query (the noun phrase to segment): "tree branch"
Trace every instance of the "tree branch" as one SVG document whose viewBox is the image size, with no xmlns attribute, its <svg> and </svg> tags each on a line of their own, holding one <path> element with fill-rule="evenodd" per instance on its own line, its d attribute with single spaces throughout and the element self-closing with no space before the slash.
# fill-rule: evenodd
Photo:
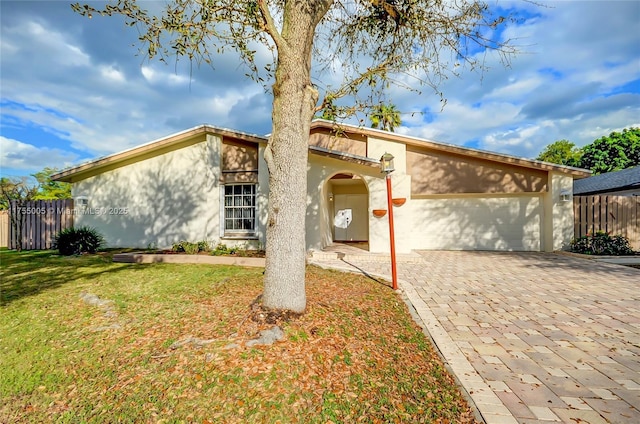
<svg viewBox="0 0 640 424">
<path fill-rule="evenodd" d="M 263 25 L 263 30 L 271 36 L 278 50 L 284 47 L 286 44 L 281 35 L 268 8 L 267 0 L 257 0 L 257 2 L 261 15 L 264 20 Z"/>
</svg>

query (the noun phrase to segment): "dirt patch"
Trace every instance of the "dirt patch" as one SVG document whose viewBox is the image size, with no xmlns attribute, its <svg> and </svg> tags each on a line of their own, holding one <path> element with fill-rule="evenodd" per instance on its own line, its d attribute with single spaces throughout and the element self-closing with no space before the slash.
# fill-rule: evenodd
<svg viewBox="0 0 640 424">
<path fill-rule="evenodd" d="M 275 325 L 281 325 L 289 322 L 303 315 L 295 312 L 285 310 L 271 309 L 264 307 L 262 303 L 262 295 L 259 295 L 250 306 L 250 314 L 249 316 L 252 321 L 260 325 L 268 324 Z"/>
</svg>

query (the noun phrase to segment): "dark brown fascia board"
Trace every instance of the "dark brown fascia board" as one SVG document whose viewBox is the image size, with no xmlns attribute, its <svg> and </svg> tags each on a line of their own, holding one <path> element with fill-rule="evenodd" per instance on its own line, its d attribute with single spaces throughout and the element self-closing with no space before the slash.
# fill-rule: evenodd
<svg viewBox="0 0 640 424">
<path fill-rule="evenodd" d="M 99 158 L 64 170 L 58 173 L 53 174 L 51 178 L 55 181 L 74 182 L 83 178 L 73 178 L 80 177 L 84 174 L 98 174 L 100 169 L 122 163 L 124 165 L 135 162 L 137 157 L 154 152 L 159 152 L 159 154 L 170 151 L 174 145 L 184 143 L 201 135 L 210 134 L 225 136 L 256 143 L 267 143 L 267 138 L 258 135 L 245 133 L 233 130 L 206 125 L 201 125 L 190 129 L 117 153 Z"/>
<path fill-rule="evenodd" d="M 403 143 L 408 146 L 412 146 L 421 148 L 425 148 L 502 163 L 520 166 L 535 169 L 558 172 L 570 175 L 577 178 L 582 178 L 591 176 L 591 171 L 584 169 L 553 164 L 536 160 L 529 159 L 476 149 L 423 139 L 411 136 L 401 135 L 381 130 L 317 119 L 312 122 L 311 128 L 341 129 L 366 135 L 381 138 L 392 141 Z"/>
</svg>

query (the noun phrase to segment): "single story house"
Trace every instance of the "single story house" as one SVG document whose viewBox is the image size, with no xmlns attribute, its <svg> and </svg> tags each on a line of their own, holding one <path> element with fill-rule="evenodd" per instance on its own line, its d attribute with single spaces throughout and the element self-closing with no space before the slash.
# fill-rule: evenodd
<svg viewBox="0 0 640 424">
<path fill-rule="evenodd" d="M 380 158 L 385 152 L 394 155 L 395 170 L 391 175 L 394 198 L 406 199 L 401 206 L 394 206 L 396 246 L 399 253 L 420 249 L 524 251 L 550 251 L 561 249 L 573 236 L 573 206 L 566 193 L 571 193 L 574 179 L 589 176 L 589 171 L 426 140 L 379 130 L 317 120 L 312 123 L 309 146 L 306 240 L 308 249 L 319 250 L 334 242 L 365 241 L 371 252 L 389 252 L 388 216 L 375 216 L 373 210 L 387 209 L 386 182 L 380 168 Z M 202 125 L 131 149 L 67 169 L 55 175 L 54 179 L 71 183 L 75 204 L 75 226 L 90 225 L 103 233 L 110 247 L 167 247 L 180 240 L 220 242 L 230 245 L 264 246 L 268 192 L 268 172 L 263 156 L 268 137 L 206 125 Z"/>
<path fill-rule="evenodd" d="M 607 195 L 622 196 L 640 196 L 640 165 L 635 167 L 613 172 L 609 172 L 583 179 L 574 181 L 573 192 L 575 196 Z"/>
</svg>

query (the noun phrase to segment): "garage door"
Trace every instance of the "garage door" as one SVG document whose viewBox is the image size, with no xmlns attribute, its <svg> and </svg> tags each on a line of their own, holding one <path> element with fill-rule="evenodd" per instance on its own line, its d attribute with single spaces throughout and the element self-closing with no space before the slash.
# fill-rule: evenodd
<svg viewBox="0 0 640 424">
<path fill-rule="evenodd" d="M 444 250 L 488 250 L 511 251 L 541 251 L 541 244 L 542 202 L 540 196 L 506 196 L 502 197 L 465 197 L 418 199 L 413 199 L 408 204 L 412 218 L 411 228 L 403 228 L 404 237 L 411 242 L 413 249 Z"/>
</svg>

